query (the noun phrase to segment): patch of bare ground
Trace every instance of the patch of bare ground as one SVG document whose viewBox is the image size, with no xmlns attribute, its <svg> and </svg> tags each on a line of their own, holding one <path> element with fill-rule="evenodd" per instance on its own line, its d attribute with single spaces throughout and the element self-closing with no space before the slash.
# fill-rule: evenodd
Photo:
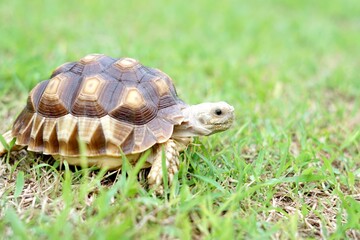
<svg viewBox="0 0 360 240">
<path fill-rule="evenodd" d="M 64 174 L 64 166 L 61 165 L 54 168 L 54 164 L 56 160 L 49 156 L 45 156 L 38 154 L 29 153 L 25 150 L 22 150 L 11 153 L 9 164 L 6 163 L 6 157 L 0 159 L 0 198 L 5 196 L 9 201 L 9 206 L 19 210 L 18 212 L 20 213 L 29 208 L 46 210 L 48 204 L 53 203 L 52 199 L 59 197 L 62 193 L 62 189 L 61 182 L 63 182 Z M 111 187 L 118 176 L 119 171 L 109 171 L 101 180 L 101 186 L 106 187 Z M 20 172 L 24 173 L 24 185 L 22 193 L 16 197 L 14 196 L 16 189 L 16 181 Z M 96 178 L 98 171 L 90 171 L 88 175 L 88 181 L 90 182 Z M 91 195 L 92 193 L 96 194 L 98 192 L 95 186 L 89 197 L 89 199 L 85 199 L 85 202 L 91 203 Z M 72 184 L 74 188 L 81 182 L 74 181 Z M 0 214 L 1 214 L 4 209 L 0 209 Z M 74 169 L 74 167 L 70 166 L 70 170 Z"/>
<path fill-rule="evenodd" d="M 7 208 L 11 207 L 17 211 L 22 216 L 27 210 L 31 209 L 51 213 L 54 211 L 60 211 L 63 207 L 63 202 L 53 202 L 61 193 L 60 185 L 59 184 L 61 176 L 56 174 L 55 172 L 48 171 L 44 168 L 33 169 L 31 165 L 35 162 L 33 161 L 24 161 L 26 157 L 21 159 L 10 160 L 10 164 L 6 164 L 4 157 L 0 162 L 0 198 L 6 199 L 6 205 L 0 208 L 0 216 L 3 216 Z M 16 182 L 19 174 L 24 174 L 24 183 L 22 191 L 15 195 L 16 187 L 17 189 Z M 32 211 L 27 211 L 31 214 L 26 217 L 28 218 L 32 218 Z M 38 162 L 38 159 L 34 160 Z"/>
<path fill-rule="evenodd" d="M 305 238 L 312 237 L 326 239 L 328 235 L 334 233 L 337 229 L 339 222 L 339 215 L 341 224 L 347 223 L 347 216 L 346 212 L 341 206 L 341 199 L 335 194 L 331 188 L 325 186 L 324 183 L 315 183 L 310 187 L 300 184 L 297 194 L 294 193 L 292 187 L 287 183 L 281 183 L 274 188 L 276 192 L 271 200 L 271 204 L 274 209 L 267 213 L 262 213 L 261 218 L 268 222 L 276 223 L 289 220 L 290 217 L 295 215 L 298 219 L 298 233 L 300 238 Z M 349 196 L 360 202 L 360 181 L 356 181 L 353 189 L 346 185 L 340 184 L 340 190 L 345 196 Z M 254 161 L 258 153 L 257 147 L 254 145 L 243 148 L 242 154 L 245 160 L 250 163 Z M 321 160 L 313 163 L 309 163 L 309 166 L 313 166 L 321 169 L 324 165 L 323 158 L 331 158 L 330 154 L 324 151 L 316 153 L 316 158 Z M 289 148 L 290 153 L 295 157 L 299 156 L 301 149 L 300 143 L 296 137 L 293 138 Z M 346 235 L 351 239 L 360 239 L 360 229 L 348 229 Z M 343 161 L 336 159 L 331 164 L 342 172 L 346 170 Z M 275 239 L 284 239 L 284 232 L 278 232 L 272 237 Z M 343 153 L 350 159 L 354 158 L 346 153 Z M 264 166 L 266 169 L 268 166 Z"/>
<path fill-rule="evenodd" d="M 277 222 L 286 221 L 290 217 L 296 215 L 299 224 L 298 229 L 299 237 L 305 237 L 303 238 L 312 237 L 326 239 L 327 235 L 335 232 L 339 223 L 338 221 L 339 216 L 343 225 L 346 221 L 346 212 L 342 212 L 340 205 L 341 205 L 339 197 L 326 190 L 314 188 L 306 192 L 298 192 L 299 196 L 294 197 L 292 192 L 287 192 L 288 186 L 285 184 L 281 184 L 276 187 L 277 193 L 275 193 L 272 199 L 272 206 L 277 209 L 271 210 L 264 220 L 270 222 Z M 346 233 L 349 238 L 354 239 L 360 239 L 360 231 L 356 229 L 349 229 Z M 274 239 L 281 239 L 285 236 L 280 232 L 274 235 Z M 357 194 L 349 195 L 358 201 L 360 201 L 360 191 Z"/>
</svg>

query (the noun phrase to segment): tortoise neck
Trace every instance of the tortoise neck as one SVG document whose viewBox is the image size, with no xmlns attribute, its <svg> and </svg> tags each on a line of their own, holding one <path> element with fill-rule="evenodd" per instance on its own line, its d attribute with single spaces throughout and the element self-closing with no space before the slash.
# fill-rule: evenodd
<svg viewBox="0 0 360 240">
<path fill-rule="evenodd" d="M 198 115 L 197 111 L 198 105 L 193 105 L 186 108 L 185 107 L 182 111 L 184 117 L 184 121 L 179 125 L 175 125 L 173 135 L 174 138 L 180 138 L 185 137 L 185 138 L 198 136 L 202 136 L 211 134 L 211 130 L 206 129 L 203 125 L 198 119 L 197 117 Z"/>
</svg>

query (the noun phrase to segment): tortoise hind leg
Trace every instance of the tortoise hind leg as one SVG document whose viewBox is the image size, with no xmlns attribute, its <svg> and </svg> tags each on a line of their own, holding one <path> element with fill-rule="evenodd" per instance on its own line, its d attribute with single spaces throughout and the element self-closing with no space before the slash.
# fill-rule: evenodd
<svg viewBox="0 0 360 240">
<path fill-rule="evenodd" d="M 3 134 L 2 136 L 4 139 L 7 145 L 9 145 L 12 140 L 13 140 L 14 136 L 13 137 L 12 132 L 10 129 L 9 131 Z M 7 146 L 4 146 L 0 140 L 0 156 L 4 155 L 7 151 Z M 15 145 L 13 148 L 17 148 Z"/>
<path fill-rule="evenodd" d="M 163 175 L 162 163 L 163 155 L 164 150 L 164 154 L 166 167 L 165 171 L 167 172 L 169 185 L 171 185 L 175 174 L 179 169 L 179 154 L 178 147 L 174 140 L 169 139 L 166 143 L 160 144 L 156 151 L 150 172 L 148 176 L 148 183 L 150 188 L 154 188 L 156 194 L 162 195 L 164 190 Z"/>
</svg>

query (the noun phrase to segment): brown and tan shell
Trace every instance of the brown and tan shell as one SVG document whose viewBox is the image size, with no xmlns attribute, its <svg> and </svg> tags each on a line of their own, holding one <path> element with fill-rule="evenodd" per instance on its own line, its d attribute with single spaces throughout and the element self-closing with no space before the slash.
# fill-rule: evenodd
<svg viewBox="0 0 360 240">
<path fill-rule="evenodd" d="M 79 62 L 66 63 L 57 68 L 52 74 L 50 79 L 40 83 L 30 92 L 26 106 L 14 123 L 12 133 L 17 139 L 17 145 L 26 146 L 29 151 L 40 152 L 51 155 L 75 157 L 80 155 L 79 141 L 86 143 L 87 156 L 121 156 L 121 151 L 125 154 L 133 154 L 142 152 L 156 144 L 165 142 L 171 137 L 174 125 L 180 124 L 184 119 L 181 110 L 185 105 L 177 96 L 172 80 L 165 74 L 158 70 L 143 66 L 136 60 L 129 58 L 114 59 L 104 55 L 94 54 L 83 57 Z"/>
</svg>

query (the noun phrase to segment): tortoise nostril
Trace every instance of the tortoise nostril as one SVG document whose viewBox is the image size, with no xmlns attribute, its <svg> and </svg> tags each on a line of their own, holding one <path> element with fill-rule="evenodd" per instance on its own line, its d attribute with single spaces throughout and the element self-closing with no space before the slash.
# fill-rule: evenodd
<svg viewBox="0 0 360 240">
<path fill-rule="evenodd" d="M 220 116 L 222 114 L 222 110 L 220 109 L 216 109 L 215 112 L 216 115 Z"/>
</svg>

